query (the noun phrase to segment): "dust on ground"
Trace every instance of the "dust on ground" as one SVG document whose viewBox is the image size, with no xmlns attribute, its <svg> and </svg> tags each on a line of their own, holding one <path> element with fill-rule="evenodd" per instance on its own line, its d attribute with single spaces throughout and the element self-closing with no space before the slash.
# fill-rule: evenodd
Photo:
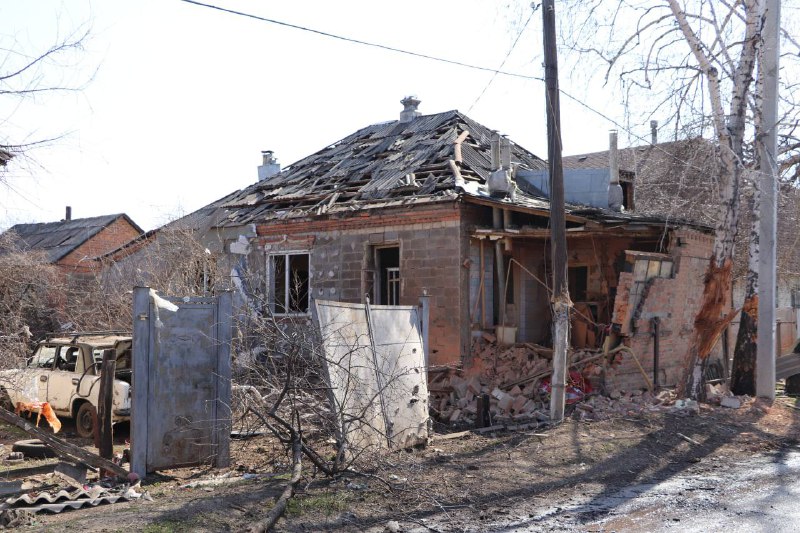
<svg viewBox="0 0 800 533">
<path fill-rule="evenodd" d="M 598 421 L 579 420 L 580 411 L 555 428 L 508 432 L 470 433 L 451 439 L 442 439 L 444 427 L 428 447 L 391 453 L 361 475 L 350 474 L 331 480 L 318 475 L 305 462 L 304 475 L 286 516 L 278 524 L 278 531 L 383 531 L 398 526 L 400 531 L 482 531 L 503 520 L 522 519 L 579 499 L 602 499 L 626 486 L 663 481 L 689 471 L 722 474 L 731 463 L 794 445 L 800 434 L 800 412 L 794 399 L 779 397 L 774 403 L 748 399 L 739 410 L 700 404 L 699 412 L 641 409 Z M 288 479 L 289 459 L 268 436 L 260 436 L 232 442 L 232 465 L 231 469 L 189 468 L 162 472 L 145 480 L 141 487 L 152 496 L 153 502 L 141 500 L 36 517 L 36 522 L 23 530 L 36 531 L 143 531 L 148 532 L 193 531 L 239 531 L 265 515 Z M 6 445 L 22 436 L 2 425 L 0 439 Z"/>
</svg>

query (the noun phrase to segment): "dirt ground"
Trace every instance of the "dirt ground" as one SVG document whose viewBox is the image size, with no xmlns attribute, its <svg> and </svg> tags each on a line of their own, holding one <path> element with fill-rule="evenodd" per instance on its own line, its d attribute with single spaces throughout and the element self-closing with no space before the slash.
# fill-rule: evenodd
<svg viewBox="0 0 800 533">
<path fill-rule="evenodd" d="M 719 475 L 733 462 L 795 445 L 800 434 L 800 408 L 793 398 L 780 397 L 773 403 L 749 399 L 739 410 L 701 405 L 699 412 L 640 409 L 600 421 L 580 421 L 576 415 L 557 427 L 468 434 L 447 440 L 442 427 L 428 447 L 391 453 L 373 464 L 366 475 L 349 475 L 333 480 L 315 475 L 306 463 L 303 478 L 286 516 L 278 524 L 278 531 L 384 531 L 396 525 L 399 531 L 485 531 L 495 529 L 493 524 L 537 515 L 577 497 L 602 498 L 628 485 L 661 481 L 686 471 Z M 21 529 L 31 531 L 142 531 L 150 533 L 180 531 L 239 531 L 265 514 L 288 479 L 288 458 L 266 436 L 232 442 L 233 467 L 224 471 L 200 468 L 166 471 L 145 480 L 142 487 L 153 499 L 37 516 L 34 524 Z M 1 426 L 0 440 L 8 449 L 12 441 L 23 437 L 13 428 Z M 542 521 L 542 530 L 561 530 Z M 225 474 L 231 477 L 224 481 L 208 481 Z"/>
</svg>

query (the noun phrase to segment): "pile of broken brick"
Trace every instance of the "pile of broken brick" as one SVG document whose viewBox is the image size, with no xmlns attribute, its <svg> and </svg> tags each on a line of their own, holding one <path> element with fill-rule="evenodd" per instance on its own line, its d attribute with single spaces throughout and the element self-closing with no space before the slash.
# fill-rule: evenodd
<svg viewBox="0 0 800 533">
<path fill-rule="evenodd" d="M 432 371 L 429 386 L 431 414 L 439 422 L 456 427 L 468 427 L 536 425 L 549 422 L 549 382 L 552 369 L 552 349 L 529 343 L 504 346 L 496 343 L 493 338 L 485 336 L 473 343 L 471 358 L 460 368 L 445 368 Z M 668 411 L 689 415 L 700 411 L 696 401 L 678 399 L 674 391 L 664 390 L 657 393 L 645 390 L 613 391 L 607 394 L 598 394 L 604 367 L 618 363 L 614 355 L 607 355 L 597 350 L 570 350 L 569 355 L 569 371 L 566 392 L 566 400 L 570 414 L 580 420 L 593 421 L 657 411 Z M 741 398 L 734 396 L 721 385 L 707 385 L 707 396 L 710 403 L 737 408 L 742 402 Z"/>
<path fill-rule="evenodd" d="M 549 420 L 547 403 L 549 399 L 549 377 L 551 373 L 552 349 L 530 343 L 507 345 L 498 344 L 493 337 L 485 335 L 473 343 L 471 358 L 460 368 L 446 368 L 432 373 L 429 385 L 431 412 L 439 421 L 455 425 L 474 425 L 481 417 L 480 408 L 488 412 L 491 424 L 517 424 Z M 606 358 L 601 352 L 589 350 L 570 351 L 570 382 L 567 392 L 567 402 L 571 404 L 583 400 L 592 389 L 592 383 L 602 371 L 601 365 Z"/>
</svg>

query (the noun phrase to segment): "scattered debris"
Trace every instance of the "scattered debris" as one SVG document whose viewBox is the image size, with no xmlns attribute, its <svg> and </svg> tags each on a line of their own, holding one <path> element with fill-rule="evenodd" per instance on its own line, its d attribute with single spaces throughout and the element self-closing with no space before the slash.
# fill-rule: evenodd
<svg viewBox="0 0 800 533">
<path fill-rule="evenodd" d="M 26 457 L 39 459 L 44 458 L 50 458 L 57 457 L 57 455 L 53 450 L 38 439 L 19 440 L 13 444 L 12 449 L 14 452 Z"/>
<path fill-rule="evenodd" d="M 34 514 L 32 511 L 25 509 L 7 509 L 0 512 L 0 528 L 5 529 L 12 529 L 25 526 L 33 525 L 34 518 Z"/>
<path fill-rule="evenodd" d="M 721 399 L 720 404 L 723 407 L 729 408 L 736 409 L 740 408 L 742 404 L 741 398 L 734 396 L 726 396 Z"/>
<path fill-rule="evenodd" d="M 677 436 L 689 443 L 700 447 L 701 443 L 681 433 L 677 433 Z"/>
<path fill-rule="evenodd" d="M 451 369 L 445 372 L 439 372 L 430 382 L 432 412 L 440 421 L 456 424 L 484 425 L 478 422 L 480 398 L 485 394 L 488 399 L 489 425 L 535 424 L 549 421 L 548 407 L 549 397 L 549 376 L 551 372 L 552 349 L 531 343 L 521 343 L 507 346 L 498 344 L 493 335 L 485 334 L 473 342 L 471 361 L 465 369 Z M 592 381 L 598 384 L 603 365 L 616 364 L 622 355 L 618 353 L 605 353 L 595 350 L 579 350 L 570 352 L 570 366 L 567 403 L 574 404 L 582 401 L 596 389 Z"/>
<path fill-rule="evenodd" d="M 56 437 L 36 427 L 29 422 L 5 409 L 0 408 L 0 419 L 22 429 L 45 443 L 56 452 L 59 456 L 64 458 L 71 462 L 84 464 L 109 471 L 122 478 L 128 478 L 129 472 L 111 461 L 104 459 L 77 446 Z"/>
</svg>

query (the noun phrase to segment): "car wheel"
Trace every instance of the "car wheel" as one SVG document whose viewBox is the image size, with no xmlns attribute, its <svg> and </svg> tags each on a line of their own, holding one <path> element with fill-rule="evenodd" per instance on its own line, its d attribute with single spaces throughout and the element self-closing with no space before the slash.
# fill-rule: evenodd
<svg viewBox="0 0 800 533">
<path fill-rule="evenodd" d="M 21 452 L 25 457 L 32 458 L 46 458 L 57 457 L 57 455 L 54 451 L 41 441 L 37 439 L 30 439 L 15 442 L 12 447 L 12 452 Z"/>
<path fill-rule="evenodd" d="M 83 438 L 93 438 L 94 434 L 94 429 L 97 418 L 97 413 L 95 407 L 88 402 L 85 402 L 80 405 L 75 418 L 76 433 Z"/>
</svg>

